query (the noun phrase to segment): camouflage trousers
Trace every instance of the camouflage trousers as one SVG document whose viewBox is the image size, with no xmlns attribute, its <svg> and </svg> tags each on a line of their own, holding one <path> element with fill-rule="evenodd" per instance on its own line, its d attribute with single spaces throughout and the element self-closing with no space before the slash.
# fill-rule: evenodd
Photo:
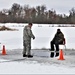
<svg viewBox="0 0 75 75">
<path fill-rule="evenodd" d="M 29 41 L 24 41 L 23 44 L 23 54 L 30 55 L 31 55 L 31 42 Z"/>
</svg>

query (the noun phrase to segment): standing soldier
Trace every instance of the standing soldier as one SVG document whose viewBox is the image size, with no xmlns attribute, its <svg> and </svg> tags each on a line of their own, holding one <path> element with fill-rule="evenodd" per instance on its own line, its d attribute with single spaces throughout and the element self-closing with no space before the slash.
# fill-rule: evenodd
<svg viewBox="0 0 75 75">
<path fill-rule="evenodd" d="M 31 54 L 31 38 L 35 39 L 35 37 L 32 32 L 31 27 L 32 27 L 32 23 L 29 23 L 28 25 L 24 27 L 23 34 L 23 47 L 24 45 L 23 52 L 23 57 L 33 57 Z"/>
</svg>

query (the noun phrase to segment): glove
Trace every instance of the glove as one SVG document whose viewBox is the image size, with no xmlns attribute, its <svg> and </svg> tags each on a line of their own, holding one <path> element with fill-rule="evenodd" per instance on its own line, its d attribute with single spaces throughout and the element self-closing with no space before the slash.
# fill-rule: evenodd
<svg viewBox="0 0 75 75">
<path fill-rule="evenodd" d="M 35 36 L 32 38 L 35 39 Z"/>
</svg>

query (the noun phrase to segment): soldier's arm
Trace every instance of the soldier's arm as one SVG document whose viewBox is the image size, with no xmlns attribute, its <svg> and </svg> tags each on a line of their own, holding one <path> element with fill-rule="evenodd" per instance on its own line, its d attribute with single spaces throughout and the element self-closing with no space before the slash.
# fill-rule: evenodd
<svg viewBox="0 0 75 75">
<path fill-rule="evenodd" d="M 29 27 L 28 29 L 28 36 L 29 36 L 34 39 L 35 37 L 33 34 L 31 29 Z"/>
</svg>

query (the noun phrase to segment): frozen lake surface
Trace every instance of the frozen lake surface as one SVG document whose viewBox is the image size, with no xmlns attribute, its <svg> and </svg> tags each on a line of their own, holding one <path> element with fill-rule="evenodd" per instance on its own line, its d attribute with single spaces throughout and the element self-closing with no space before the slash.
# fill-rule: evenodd
<svg viewBox="0 0 75 75">
<path fill-rule="evenodd" d="M 36 24 L 33 24 L 32 30 L 36 38 L 35 40 L 32 40 L 32 49 L 37 48 L 35 49 L 39 48 L 37 49 L 44 48 L 50 48 L 50 42 L 53 38 L 55 34 L 57 29 L 60 28 L 62 32 L 63 32 L 66 39 L 66 48 L 68 48 L 75 49 L 75 27 L 51 27 L 47 24 L 48 25 L 38 24 L 40 25 Z M 8 23 L 10 24 L 0 24 L 0 25 L 4 25 L 11 28 L 19 29 L 19 31 L 0 31 L 0 37 L 1 47 L 3 44 L 7 46 L 5 47 L 8 49 L 14 49 L 21 48 L 22 50 L 23 46 L 22 43 L 23 45 L 23 31 L 24 25 L 27 25 L 25 24 L 12 24 Z"/>
<path fill-rule="evenodd" d="M 34 57 L 32 58 L 24 58 L 22 57 L 23 45 L 22 46 L 23 42 L 23 31 L 24 25 L 27 25 L 25 24 L 12 24 L 8 23 L 10 24 L 0 24 L 0 25 L 4 25 L 8 27 L 13 28 L 19 29 L 19 31 L 0 31 L 0 43 L 1 41 L 0 48 L 0 74 L 75 74 L 75 50 L 72 49 L 75 49 L 75 28 L 73 27 L 49 27 L 49 25 L 44 26 L 40 25 L 38 27 L 38 24 L 34 24 L 34 27 L 33 25 L 32 30 L 36 38 L 35 40 L 32 40 L 32 48 L 31 52 Z M 66 48 L 71 48 L 69 49 L 63 50 L 64 54 L 64 56 L 65 60 L 58 60 L 59 57 L 50 58 L 50 51 L 48 50 L 43 50 L 45 48 L 50 48 L 50 42 L 54 36 L 54 35 L 56 32 L 57 28 L 60 28 L 63 33 L 64 33 L 66 40 Z M 2 55 L 2 49 L 4 44 L 5 46 L 5 47 L 7 55 Z M 37 50 L 34 49 L 36 48 Z M 41 49 L 42 48 L 42 51 Z"/>
</svg>

